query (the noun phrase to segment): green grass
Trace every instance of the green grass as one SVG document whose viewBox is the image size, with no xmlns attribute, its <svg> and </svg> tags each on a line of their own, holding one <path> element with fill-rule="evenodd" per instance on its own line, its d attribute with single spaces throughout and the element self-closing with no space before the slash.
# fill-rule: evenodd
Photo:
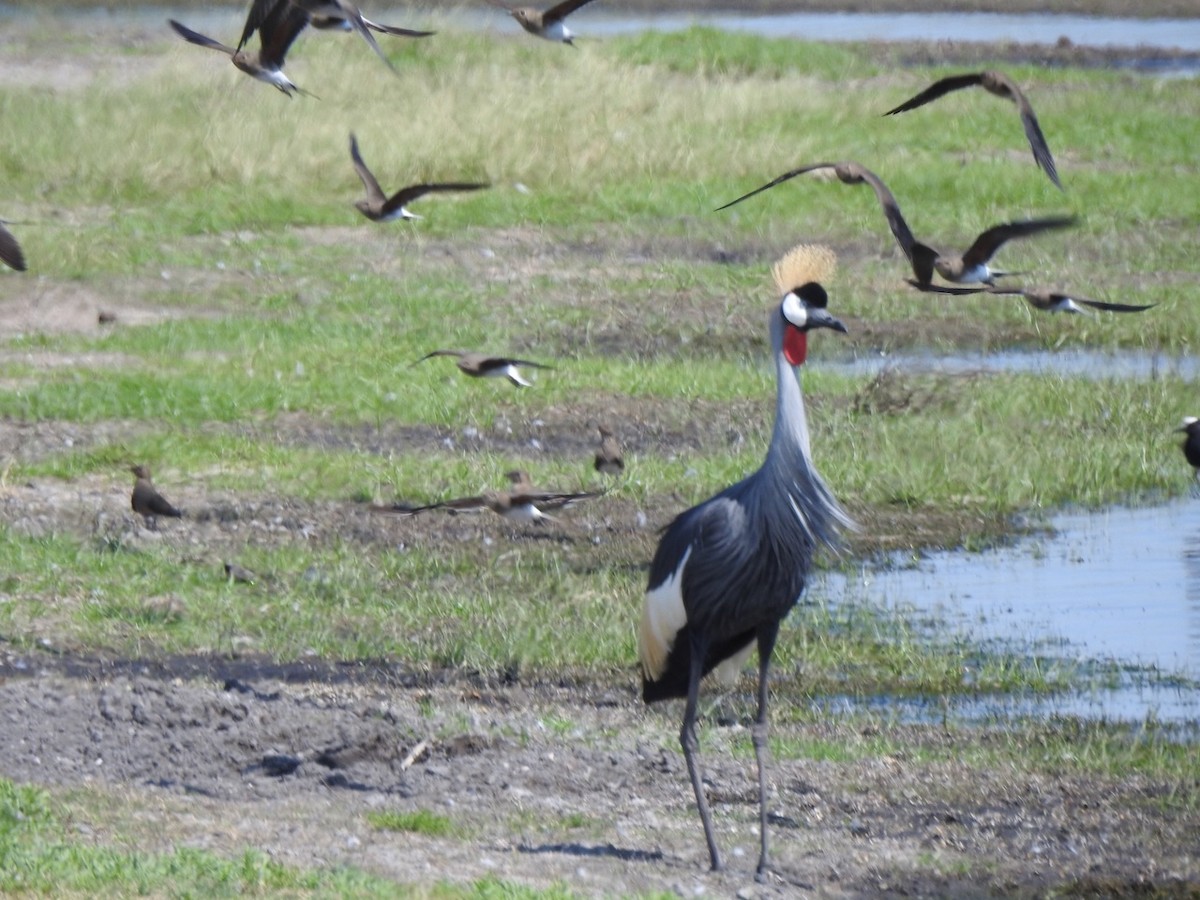
<svg viewBox="0 0 1200 900">
<path fill-rule="evenodd" d="M 367 821 L 376 829 L 390 831 L 415 833 L 431 837 L 444 837 L 453 835 L 458 830 L 448 817 L 426 810 L 406 811 L 387 810 L 367 813 Z"/>
<path fill-rule="evenodd" d="M 976 521 L 1181 495 L 1190 482 L 1170 429 L 1193 408 L 1193 384 L 1171 375 L 1144 382 L 1028 375 L 851 377 L 822 366 L 846 352 L 1016 349 L 1048 356 L 1063 348 L 1188 353 L 1200 339 L 1194 235 L 1200 216 L 1195 147 L 1200 138 L 1196 93 L 1124 73 L 1007 67 L 1033 96 L 1069 192 L 1057 192 L 1031 162 L 1016 115 L 993 98 L 966 93 L 903 117 L 877 115 L 948 69 L 883 67 L 872 50 L 692 30 L 599 41 L 577 52 L 446 28 L 432 41 L 387 44 L 403 75 L 398 82 L 355 42 L 304 35 L 289 60 L 289 72 L 324 98 L 287 100 L 157 28 L 82 86 L 9 85 L 0 97 L 0 176 L 33 272 L 1 274 L 6 290 L 51 292 L 155 313 L 106 331 L 31 330 L 5 339 L 0 415 L 18 423 L 122 424 L 81 448 L 13 461 L 5 480 L 120 481 L 130 460 L 150 461 L 161 485 L 334 504 L 370 499 L 440 499 L 495 484 L 522 456 L 386 445 L 406 429 L 501 431 L 508 423 L 595 418 L 615 409 L 667 436 L 700 430 L 699 446 L 675 453 L 667 440 L 638 456 L 626 482 L 606 499 L 621 514 L 693 503 L 756 466 L 768 441 L 773 373 L 763 359 L 770 260 L 798 239 L 830 241 L 842 255 L 830 302 L 851 335 L 821 335 L 805 378 L 819 467 L 842 499 L 866 517 L 909 506 Z M 466 544 L 432 554 L 410 534 L 404 550 L 328 540 L 318 546 L 250 547 L 234 555 L 274 580 L 245 590 L 166 546 L 134 547 L 100 527 L 76 526 L 35 539 L 10 530 L 0 550 L 10 600 L 0 607 L 0 629 L 18 644 L 42 638 L 125 653 L 229 651 L 235 638 L 270 656 L 401 657 L 416 665 L 612 675 L 631 666 L 633 621 L 654 531 L 588 546 Z M 1143 316 L 1037 317 L 1016 300 L 915 295 L 871 193 L 807 176 L 721 214 L 714 207 L 803 161 L 857 158 L 889 181 L 918 235 L 961 249 L 987 224 L 1065 210 L 1082 215 L 1078 229 L 1005 247 L 1004 262 L 1093 297 L 1157 303 Z M 960 675 L 978 648 L 928 645 L 903 618 L 861 611 L 842 623 L 819 611 L 802 617 L 779 657 L 819 690 L 908 693 L 1061 688 L 1036 660 L 984 659 L 970 685 Z M 425 178 L 490 179 L 491 191 L 424 200 L 420 224 L 373 228 L 351 208 L 360 190 L 346 151 L 350 130 L 386 188 Z M 462 379 L 447 359 L 410 365 L 433 347 L 463 345 L 555 359 L 530 392 Z M 537 479 L 574 487 L 593 483 L 587 460 L 549 454 L 534 460 Z M 296 419 L 351 436 L 337 447 L 277 437 L 275 425 Z M 12 53 L 35 59 L 48 51 L 40 26 L 13 23 Z M 951 547 L 995 538 L 966 529 L 942 536 Z M 95 36 L 69 26 L 62 40 L 83 49 Z"/>
<path fill-rule="evenodd" d="M 445 900 L 561 900 L 577 895 L 564 886 L 539 890 L 491 877 L 468 884 L 436 883 L 406 886 L 347 865 L 307 870 L 278 863 L 262 852 L 250 849 L 230 857 L 185 847 L 159 853 L 81 842 L 76 831 L 86 823 L 75 818 L 47 791 L 0 778 L 0 893 L 65 897 L 109 896 L 302 897 L 364 897 L 397 896 Z M 417 832 L 431 836 L 443 836 L 454 833 L 447 820 L 432 813 L 375 812 L 367 817 L 379 829 Z"/>
</svg>

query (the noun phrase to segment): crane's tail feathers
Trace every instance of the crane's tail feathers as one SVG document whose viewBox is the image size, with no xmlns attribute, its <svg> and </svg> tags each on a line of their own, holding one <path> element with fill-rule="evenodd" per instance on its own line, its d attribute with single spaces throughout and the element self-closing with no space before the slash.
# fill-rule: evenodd
<svg viewBox="0 0 1200 900">
<path fill-rule="evenodd" d="M 773 265 L 772 272 L 778 292 L 783 294 L 809 282 L 826 282 L 835 274 L 837 266 L 837 257 L 832 249 L 823 245 L 800 244 L 791 249 Z"/>
</svg>

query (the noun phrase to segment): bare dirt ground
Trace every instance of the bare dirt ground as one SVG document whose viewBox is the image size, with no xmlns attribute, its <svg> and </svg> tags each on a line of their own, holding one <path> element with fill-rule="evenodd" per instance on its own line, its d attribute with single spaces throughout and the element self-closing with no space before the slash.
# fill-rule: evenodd
<svg viewBox="0 0 1200 900">
<path fill-rule="evenodd" d="M 353 864 L 405 883 L 499 877 L 535 887 L 565 882 L 583 894 L 624 895 L 645 890 L 721 896 L 1041 896 L 1059 891 L 1078 896 L 1196 896 L 1198 817 L 1161 807 L 1177 788 L 1136 778 L 1050 777 L 1003 767 L 983 770 L 954 762 L 955 743 L 977 745 L 978 735 L 964 738 L 932 728 L 911 728 L 911 752 L 856 762 L 783 760 L 770 769 L 775 872 L 766 884 L 754 883 L 756 803 L 752 758 L 728 752 L 745 725 L 710 715 L 702 734 L 706 775 L 729 871 L 707 873 L 707 857 L 675 737 L 678 710 L 646 712 L 628 685 L 484 683 L 460 676 L 415 675 L 387 667 L 319 663 L 286 667 L 206 660 L 121 664 L 4 655 L 0 749 L 5 777 L 73 789 L 74 821 L 81 832 L 102 841 L 115 824 L 142 849 L 195 847 L 233 854 L 251 845 L 296 866 Z M 447 814 L 458 828 L 452 837 L 431 837 L 374 829 L 365 818 L 370 811 L 417 811 Z M 810 739 L 846 740 L 850 733 L 836 726 L 804 729 Z M 943 762 L 922 761 L 933 750 Z"/>
</svg>

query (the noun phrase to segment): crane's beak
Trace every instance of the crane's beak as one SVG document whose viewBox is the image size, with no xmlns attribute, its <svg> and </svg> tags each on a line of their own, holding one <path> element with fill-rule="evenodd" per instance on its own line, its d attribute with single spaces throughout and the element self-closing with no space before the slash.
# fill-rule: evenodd
<svg viewBox="0 0 1200 900">
<path fill-rule="evenodd" d="M 824 308 L 816 307 L 807 307 L 806 312 L 806 318 L 805 327 L 807 331 L 817 328 L 828 328 L 843 333 L 847 333 L 847 328 L 842 322 L 828 313 Z"/>
</svg>

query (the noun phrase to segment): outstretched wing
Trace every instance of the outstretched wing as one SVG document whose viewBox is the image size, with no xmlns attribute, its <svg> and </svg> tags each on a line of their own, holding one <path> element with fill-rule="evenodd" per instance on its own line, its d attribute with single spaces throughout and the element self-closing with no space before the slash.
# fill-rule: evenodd
<svg viewBox="0 0 1200 900">
<path fill-rule="evenodd" d="M 275 5 L 259 28 L 261 47 L 259 59 L 263 65 L 277 69 L 281 69 L 291 45 L 299 34 L 308 24 L 310 16 L 308 12 L 289 0 Z"/>
<path fill-rule="evenodd" d="M 962 259 L 965 266 L 970 267 L 986 264 L 1005 242 L 1012 239 L 1028 236 L 1047 230 L 1061 229 L 1075 224 L 1076 220 L 1074 216 L 1056 216 L 1039 219 L 1025 220 L 994 226 L 981 233 L 963 255 Z"/>
<path fill-rule="evenodd" d="M 235 53 L 234 49 L 207 36 L 194 31 L 175 20 L 168 19 L 170 26 L 182 37 L 189 42 L 201 46 L 217 50 L 231 56 Z"/>
<path fill-rule="evenodd" d="M 1059 189 L 1063 189 L 1056 170 L 1056 166 L 1031 104 L 1023 94 L 1017 91 L 1015 98 L 1016 104 L 1019 111 L 1026 136 L 1038 165 Z"/>
<path fill-rule="evenodd" d="M 385 196 L 379 184 L 361 157 L 355 135 L 350 133 L 350 152 L 355 171 L 362 182 L 369 198 L 381 202 L 385 201 Z"/>
<path fill-rule="evenodd" d="M 409 203 L 428 193 L 473 191 L 489 187 L 489 183 L 427 183 L 404 187 L 388 198 L 382 209 L 384 215 L 394 212 Z"/>
<path fill-rule="evenodd" d="M 950 92 L 982 83 L 983 73 L 971 73 L 943 78 L 908 100 L 888 111 L 884 115 L 892 115 L 911 110 L 935 100 Z"/>
<path fill-rule="evenodd" d="M 547 26 L 560 21 L 567 16 L 591 1 L 592 0 L 564 0 L 564 1 L 548 9 L 544 12 L 542 17 L 543 23 Z"/>
<path fill-rule="evenodd" d="M 15 238 L 4 226 L 0 224 L 0 260 L 17 271 L 26 271 L 26 262 L 22 250 Z"/>
<path fill-rule="evenodd" d="M 838 163 L 823 162 L 805 166 L 788 171 L 769 182 L 734 200 L 719 207 L 714 211 L 721 211 L 795 177 L 818 169 L 835 167 Z"/>
<path fill-rule="evenodd" d="M 253 0 L 244 27 L 237 49 L 242 49 L 252 36 L 267 20 L 278 5 L 290 5 L 293 0 Z"/>
</svg>

